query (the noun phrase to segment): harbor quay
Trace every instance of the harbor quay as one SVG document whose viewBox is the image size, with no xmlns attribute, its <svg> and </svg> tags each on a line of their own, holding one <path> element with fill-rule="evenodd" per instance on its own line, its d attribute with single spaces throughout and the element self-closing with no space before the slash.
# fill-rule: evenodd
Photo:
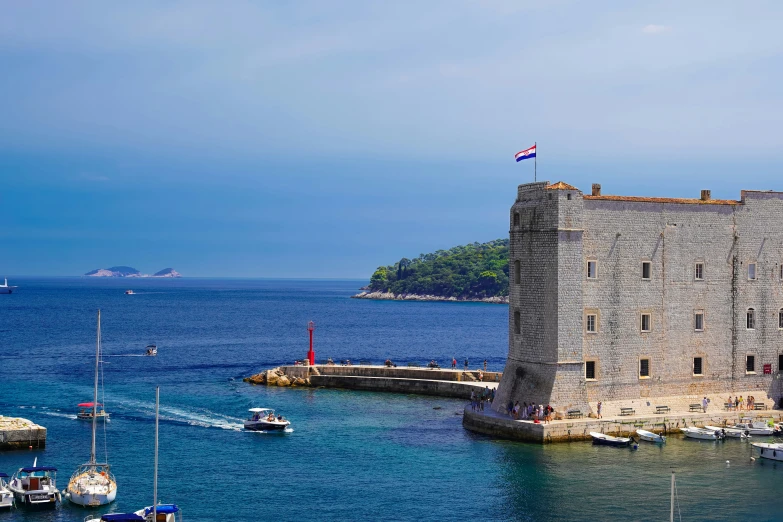
<svg viewBox="0 0 783 522">
<path fill-rule="evenodd" d="M 0 416 L 0 450 L 7 450 L 35 448 L 44 448 L 46 444 L 47 429 L 27 419 L 15 417 L 8 417 Z"/>
<path fill-rule="evenodd" d="M 702 409 L 702 397 L 690 396 L 656 398 L 655 403 L 645 399 L 626 401 L 615 401 L 602 404 L 602 414 L 600 420 L 593 412 L 585 414 L 578 410 L 554 412 L 553 421 L 536 423 L 531 419 L 516 419 L 507 414 L 496 399 L 493 408 L 473 412 L 469 406 L 464 407 L 463 427 L 471 431 L 499 438 L 544 444 L 585 440 L 591 440 L 590 432 L 626 437 L 635 435 L 637 428 L 665 435 L 678 433 L 680 428 L 711 426 L 730 426 L 744 420 L 783 422 L 783 411 L 768 409 L 743 410 L 727 409 L 727 403 L 711 400 L 705 413 Z M 768 408 L 771 402 L 763 403 L 757 402 L 758 408 Z M 754 391 L 749 391 L 743 396 L 752 395 Z M 597 411 L 597 404 L 593 404 L 594 410 Z"/>
<path fill-rule="evenodd" d="M 496 389 L 503 373 L 472 370 L 408 367 L 390 367 L 382 365 L 320 365 L 282 366 L 264 371 L 242 380 L 252 384 L 262 384 L 272 386 L 303 386 L 424 395 L 469 399 L 472 392 L 479 391 L 485 388 Z"/>
</svg>

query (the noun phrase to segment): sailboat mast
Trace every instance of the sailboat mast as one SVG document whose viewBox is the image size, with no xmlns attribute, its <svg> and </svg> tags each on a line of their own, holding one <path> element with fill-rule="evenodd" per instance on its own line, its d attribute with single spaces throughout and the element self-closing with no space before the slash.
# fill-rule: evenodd
<svg viewBox="0 0 783 522">
<path fill-rule="evenodd" d="M 675 482 L 675 473 L 676 472 L 672 471 L 671 482 L 671 494 L 670 517 L 670 522 L 674 522 L 674 504 Z"/>
<path fill-rule="evenodd" d="M 94 382 L 93 414 L 92 421 L 92 438 L 90 464 L 96 464 L 96 439 L 97 417 L 98 384 L 99 376 L 100 342 L 101 344 L 100 314 L 100 310 L 98 310 L 97 319 L 96 348 L 95 373 Z"/>
<path fill-rule="evenodd" d="M 154 476 L 153 509 L 153 520 L 157 520 L 157 490 L 158 468 L 158 438 L 159 416 L 159 385 L 156 389 L 156 398 L 155 421 L 155 443 L 154 466 Z"/>
</svg>

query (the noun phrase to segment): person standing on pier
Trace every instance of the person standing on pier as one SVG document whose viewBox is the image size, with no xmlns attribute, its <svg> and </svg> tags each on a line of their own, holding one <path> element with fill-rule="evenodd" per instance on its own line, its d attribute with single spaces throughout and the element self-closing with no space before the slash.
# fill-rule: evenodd
<svg viewBox="0 0 783 522">
<path fill-rule="evenodd" d="M 457 363 L 456 358 L 453 358 L 452 361 L 452 369 L 456 369 Z"/>
<path fill-rule="evenodd" d="M 486 358 L 483 362 L 483 367 L 485 373 L 487 370 L 487 361 Z"/>
<path fill-rule="evenodd" d="M 600 419 L 602 418 L 602 403 L 600 400 L 597 404 L 597 418 Z"/>
<path fill-rule="evenodd" d="M 467 358 L 466 358 L 464 362 L 464 368 L 466 372 L 468 370 L 469 362 Z"/>
<path fill-rule="evenodd" d="M 707 400 L 706 396 L 705 396 L 702 401 L 703 412 L 706 413 L 708 404 L 708 400 Z"/>
</svg>

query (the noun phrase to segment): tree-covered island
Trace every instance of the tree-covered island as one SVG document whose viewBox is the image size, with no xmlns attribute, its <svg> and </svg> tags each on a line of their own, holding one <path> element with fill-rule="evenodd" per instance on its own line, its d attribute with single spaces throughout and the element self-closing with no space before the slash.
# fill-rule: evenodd
<svg viewBox="0 0 783 522">
<path fill-rule="evenodd" d="M 403 258 L 393 265 L 379 267 L 372 276 L 366 291 L 353 297 L 373 299 L 436 300 L 469 300 L 506 303 L 508 294 L 508 239 L 500 239 L 484 243 L 475 243 L 427 254 L 422 254 L 417 258 L 412 259 Z"/>
</svg>

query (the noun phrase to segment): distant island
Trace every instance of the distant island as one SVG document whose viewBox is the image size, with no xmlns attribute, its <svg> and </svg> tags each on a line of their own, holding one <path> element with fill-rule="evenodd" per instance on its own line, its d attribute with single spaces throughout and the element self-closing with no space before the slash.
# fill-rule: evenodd
<svg viewBox="0 0 783 522">
<path fill-rule="evenodd" d="M 146 278 L 150 277 L 165 278 L 178 278 L 183 276 L 172 268 L 166 268 L 152 275 L 143 274 L 138 270 L 132 267 L 126 266 L 115 266 L 104 269 L 95 269 L 85 274 L 85 276 L 96 277 L 134 278 Z"/>
<path fill-rule="evenodd" d="M 474 301 L 496 303 L 508 303 L 508 239 L 498 239 L 491 242 L 470 244 L 419 256 L 411 260 L 404 258 L 392 265 L 379 267 L 371 277 L 369 285 L 360 293 L 351 297 L 362 299 L 375 299 L 429 301 Z"/>
</svg>

